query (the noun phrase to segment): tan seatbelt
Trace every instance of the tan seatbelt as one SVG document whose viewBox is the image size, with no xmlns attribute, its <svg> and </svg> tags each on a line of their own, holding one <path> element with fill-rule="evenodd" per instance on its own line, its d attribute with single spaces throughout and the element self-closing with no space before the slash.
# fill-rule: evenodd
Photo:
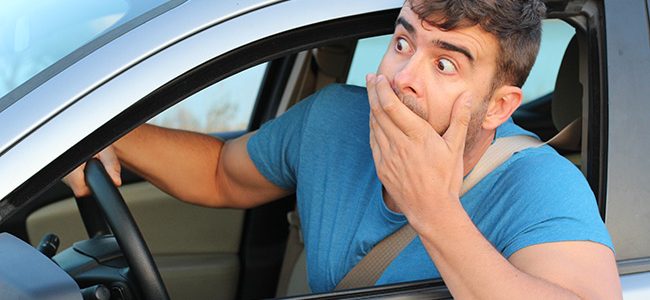
<svg viewBox="0 0 650 300">
<path fill-rule="evenodd" d="M 370 286 L 374 285 L 391 262 L 401 253 L 404 248 L 414 240 L 417 234 L 413 228 L 407 222 L 407 224 L 375 245 L 371 250 L 358 264 L 353 267 L 339 283 L 334 290 L 339 290 Z M 464 180 L 461 189 L 460 197 L 468 191 L 487 175 L 507 160 L 515 153 L 527 148 L 538 147 L 545 144 L 538 139 L 528 136 L 523 136 L 519 135 L 496 139 L 492 145 L 490 146 L 474 168 Z"/>
<path fill-rule="evenodd" d="M 290 229 L 284 256 L 283 263 L 281 269 L 276 292 L 276 297 L 283 297 L 288 295 L 291 277 L 295 269 L 295 266 L 304 248 L 304 242 L 302 236 L 300 220 L 297 210 L 287 213 L 287 219 Z"/>
<path fill-rule="evenodd" d="M 581 116 L 570 123 L 566 126 L 557 134 L 546 143 L 559 151 L 564 151 L 579 152 L 581 149 L 582 123 L 583 121 Z"/>
</svg>

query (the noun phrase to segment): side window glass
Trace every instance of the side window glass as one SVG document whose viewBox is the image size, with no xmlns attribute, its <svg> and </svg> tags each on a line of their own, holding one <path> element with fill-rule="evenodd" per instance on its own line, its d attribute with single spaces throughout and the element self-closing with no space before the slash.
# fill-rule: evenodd
<svg viewBox="0 0 650 300">
<path fill-rule="evenodd" d="M 560 65 L 566 49 L 571 39 L 575 34 L 575 29 L 567 23 L 561 20 L 553 19 L 543 20 L 542 34 L 542 38 L 538 56 L 526 82 L 522 88 L 524 95 L 523 104 L 539 98 L 553 92 Z"/>
<path fill-rule="evenodd" d="M 543 20 L 542 28 L 543 32 L 539 54 L 527 80 L 523 87 L 524 95 L 523 103 L 531 101 L 550 93 L 554 90 L 555 82 L 564 52 L 569 42 L 575 33 L 575 29 L 564 21 L 553 19 Z M 352 62 L 347 81 L 348 84 L 361 86 L 365 86 L 365 74 L 376 71 L 390 41 L 391 35 L 385 35 L 376 37 L 362 39 L 358 41 L 357 47 Z"/>
<path fill-rule="evenodd" d="M 165 127 L 205 133 L 211 133 L 246 130 L 253 111 L 256 99 L 268 64 L 264 63 L 238 73 L 216 83 L 200 91 L 151 119 L 148 123 Z"/>
</svg>

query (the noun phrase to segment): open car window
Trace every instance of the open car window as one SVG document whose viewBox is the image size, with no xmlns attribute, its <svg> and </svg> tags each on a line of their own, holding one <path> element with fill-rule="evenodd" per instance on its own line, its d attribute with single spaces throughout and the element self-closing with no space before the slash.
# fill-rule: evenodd
<svg viewBox="0 0 650 300">
<path fill-rule="evenodd" d="M 165 127 L 205 133 L 213 133 L 229 131 L 242 131 L 248 128 L 255 104 L 268 64 L 264 63 L 245 70 L 216 83 L 196 93 L 153 118 L 148 123 Z"/>
</svg>

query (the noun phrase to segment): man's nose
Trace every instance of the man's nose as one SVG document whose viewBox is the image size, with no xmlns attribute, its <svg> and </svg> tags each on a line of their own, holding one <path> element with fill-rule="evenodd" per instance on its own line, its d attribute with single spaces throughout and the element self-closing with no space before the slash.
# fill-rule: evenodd
<svg viewBox="0 0 650 300">
<path fill-rule="evenodd" d="M 426 62 L 416 54 L 412 56 L 406 61 L 404 63 L 395 75 L 394 80 L 394 88 L 398 90 L 399 93 L 403 94 L 407 93 L 418 94 L 423 91 L 423 77 L 425 76 Z"/>
</svg>

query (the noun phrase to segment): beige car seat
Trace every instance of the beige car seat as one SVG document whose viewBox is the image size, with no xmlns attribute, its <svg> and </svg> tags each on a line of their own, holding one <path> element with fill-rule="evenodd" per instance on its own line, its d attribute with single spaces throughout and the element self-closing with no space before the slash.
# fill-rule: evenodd
<svg viewBox="0 0 650 300">
<path fill-rule="evenodd" d="M 558 73 L 554 92 L 552 98 L 551 108 L 553 124 L 558 131 L 566 128 L 572 132 L 561 136 L 563 140 L 553 144 L 554 148 L 577 166 L 579 167 L 583 165 L 582 157 L 583 123 L 583 111 L 582 107 L 583 99 L 583 85 L 580 80 L 580 62 L 581 56 L 577 36 L 574 36 L 569 43 L 565 51 L 561 65 Z"/>
</svg>

